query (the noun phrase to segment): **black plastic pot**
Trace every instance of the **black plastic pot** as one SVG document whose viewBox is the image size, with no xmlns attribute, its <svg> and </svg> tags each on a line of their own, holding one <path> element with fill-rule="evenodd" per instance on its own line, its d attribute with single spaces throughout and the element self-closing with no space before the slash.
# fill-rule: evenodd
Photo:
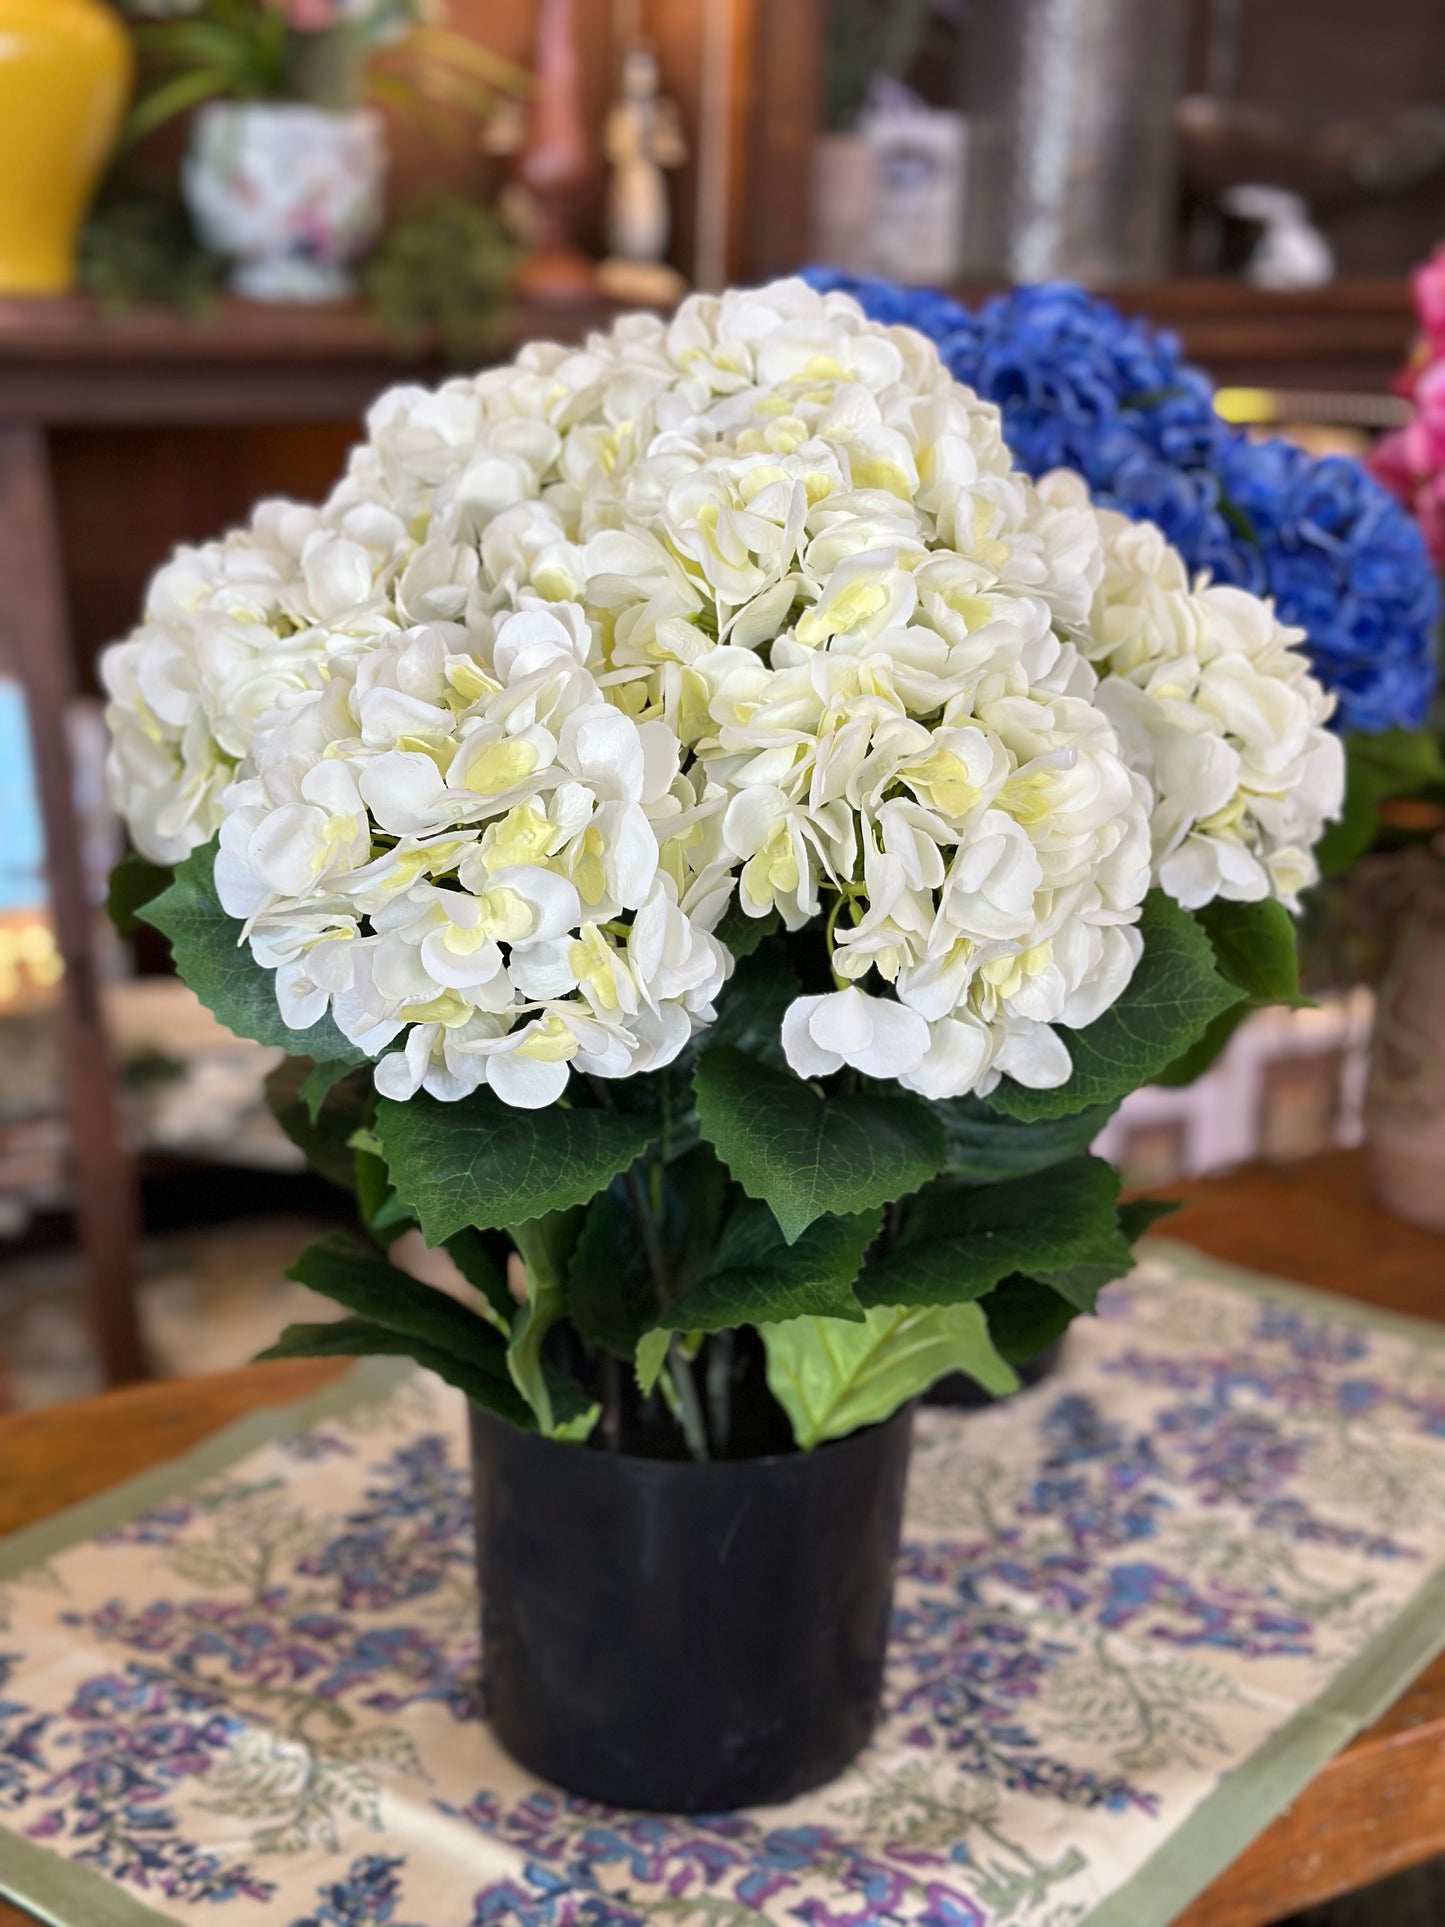
<svg viewBox="0 0 1445 1927">
<path fill-rule="evenodd" d="M 955 1409 L 981 1409 L 998 1402 L 995 1396 L 964 1373 L 951 1373 L 936 1382 L 921 1402 L 928 1406 Z M 1063 1341 L 1058 1339 L 1016 1368 L 1022 1389 L 1030 1388 L 1053 1375 L 1062 1361 Z"/>
<path fill-rule="evenodd" d="M 911 1435 L 911 1407 L 884 1424 L 804 1454 L 700 1464 L 629 1457 L 539 1438 L 472 1408 L 485 1699 L 497 1739 L 520 1764 L 567 1791 L 620 1807 L 703 1813 L 783 1801 L 836 1778 L 866 1743 L 877 1720 Z"/>
</svg>

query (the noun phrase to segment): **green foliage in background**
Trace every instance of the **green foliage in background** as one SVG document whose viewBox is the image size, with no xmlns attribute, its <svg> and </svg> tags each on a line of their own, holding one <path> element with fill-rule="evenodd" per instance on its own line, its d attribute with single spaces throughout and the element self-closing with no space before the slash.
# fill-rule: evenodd
<svg viewBox="0 0 1445 1927">
<path fill-rule="evenodd" d="M 329 25 L 296 24 L 302 10 L 271 0 L 184 0 L 162 9 L 151 0 L 118 0 L 144 62 L 144 79 L 127 130 L 134 141 L 207 101 L 300 101 L 329 110 L 354 110 L 368 95 L 408 112 L 438 133 L 450 114 L 474 120 L 492 113 L 500 94 L 526 95 L 530 76 L 470 37 L 430 23 L 425 0 L 381 0 Z M 398 58 L 378 68 L 373 56 L 393 50 Z"/>
<path fill-rule="evenodd" d="M 831 0 L 826 55 L 826 126 L 830 131 L 847 132 L 855 129 L 866 107 L 870 88 L 876 79 L 903 80 L 920 53 L 933 11 L 933 0 Z"/>
<path fill-rule="evenodd" d="M 1394 729 L 1377 735 L 1353 734 L 1346 738 L 1347 783 L 1344 813 L 1340 821 L 1328 827 L 1317 851 L 1323 876 L 1328 878 L 1341 873 L 1382 838 L 1380 806 L 1390 800 L 1426 797 L 1445 802 L 1445 759 L 1438 736 L 1431 730 Z"/>
<path fill-rule="evenodd" d="M 79 282 L 82 289 L 97 298 L 108 312 L 119 315 L 139 305 L 171 305 L 194 319 L 204 319 L 215 307 L 224 272 L 223 264 L 200 247 L 179 196 L 158 186 L 114 187 L 97 202 L 82 232 L 79 250 Z"/>
<path fill-rule="evenodd" d="M 447 355 L 456 364 L 474 361 L 493 345 L 516 253 L 496 216 L 481 203 L 458 194 L 439 194 L 393 220 L 363 270 L 363 289 L 380 323 L 403 342 L 418 343 L 434 330 Z"/>
</svg>

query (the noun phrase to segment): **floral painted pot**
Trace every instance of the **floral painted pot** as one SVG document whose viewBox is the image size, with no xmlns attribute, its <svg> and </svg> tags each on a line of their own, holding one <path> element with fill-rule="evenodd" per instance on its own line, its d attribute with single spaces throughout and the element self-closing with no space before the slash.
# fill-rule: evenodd
<svg viewBox="0 0 1445 1927">
<path fill-rule="evenodd" d="M 131 84 L 134 60 L 129 39 L 115 12 L 100 0 L 0 0 L 0 122 L 4 129 L 4 165 L 0 169 L 0 294 L 45 295 L 64 292 L 74 284 L 78 232 L 118 132 Z"/>
<path fill-rule="evenodd" d="M 878 1717 L 912 1427 L 911 1405 L 884 1423 L 806 1452 L 696 1464 L 581 1448 L 518 1429 L 474 1405 L 471 1409 L 486 1708 L 498 1742 L 525 1768 L 570 1792 L 622 1808 L 703 1813 L 782 1802 L 838 1777 L 870 1738 Z"/>
<path fill-rule="evenodd" d="M 387 156 L 382 118 L 371 110 L 335 112 L 301 104 L 224 102 L 207 105 L 196 118 L 183 173 L 184 196 L 203 245 L 233 262 L 232 286 L 239 295 L 266 302 L 316 302 L 348 298 L 357 288 L 351 266 L 370 249 L 383 223 Z"/>
</svg>

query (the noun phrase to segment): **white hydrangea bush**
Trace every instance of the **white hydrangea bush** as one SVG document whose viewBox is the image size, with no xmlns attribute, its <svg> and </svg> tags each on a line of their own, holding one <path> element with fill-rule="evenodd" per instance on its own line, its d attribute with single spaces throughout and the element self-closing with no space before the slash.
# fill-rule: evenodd
<svg viewBox="0 0 1445 1927">
<path fill-rule="evenodd" d="M 368 1057 L 385 1096 L 457 1099 L 482 1087 L 522 1110 L 553 1104 L 577 1074 L 614 1079 L 668 1064 L 709 1023 L 734 962 L 722 920 L 769 918 L 816 933 L 820 979 L 781 1025 L 786 1060 L 802 1079 L 851 1068 L 932 1098 L 1061 1085 L 1071 1074 L 1070 1036 L 1118 1000 L 1140 961 L 1139 910 L 1152 886 L 1193 910 L 1217 899 L 1293 903 L 1314 875 L 1313 842 L 1340 804 L 1344 770 L 1325 695 L 1269 606 L 1237 590 L 1192 583 L 1159 531 L 1095 511 L 1075 477 L 1035 485 L 1011 463 L 996 410 L 953 381 L 921 335 L 868 321 L 850 298 L 791 282 L 685 302 L 673 320 L 631 315 L 577 349 L 538 345 L 477 378 L 383 396 L 342 482 L 320 509 L 268 503 L 246 532 L 181 555 L 156 578 L 141 629 L 107 655 L 112 786 L 140 851 L 170 865 L 219 836 L 214 885 L 295 1029 L 329 1018 Z"/>
</svg>

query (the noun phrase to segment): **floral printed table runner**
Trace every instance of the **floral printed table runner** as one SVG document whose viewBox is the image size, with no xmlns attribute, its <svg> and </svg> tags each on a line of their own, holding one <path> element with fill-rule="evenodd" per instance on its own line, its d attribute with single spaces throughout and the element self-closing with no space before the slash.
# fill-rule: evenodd
<svg viewBox="0 0 1445 1927">
<path fill-rule="evenodd" d="M 1063 1372 L 1031 1393 L 976 1416 L 927 1412 L 919 1420 L 883 1730 L 841 1782 L 783 1809 L 698 1819 L 618 1813 L 560 1796 L 526 1777 L 495 1748 L 480 1717 L 464 1415 L 458 1396 L 413 1370 L 375 1361 L 290 1414 L 259 1413 L 181 1461 L 0 1546 L 0 1890 L 64 1927 L 243 1921 L 251 1927 L 744 1927 L 764 1921 L 822 1927 L 1163 1927 L 1445 1641 L 1445 1335 L 1232 1272 L 1164 1244 L 1070 1336 Z"/>
</svg>

